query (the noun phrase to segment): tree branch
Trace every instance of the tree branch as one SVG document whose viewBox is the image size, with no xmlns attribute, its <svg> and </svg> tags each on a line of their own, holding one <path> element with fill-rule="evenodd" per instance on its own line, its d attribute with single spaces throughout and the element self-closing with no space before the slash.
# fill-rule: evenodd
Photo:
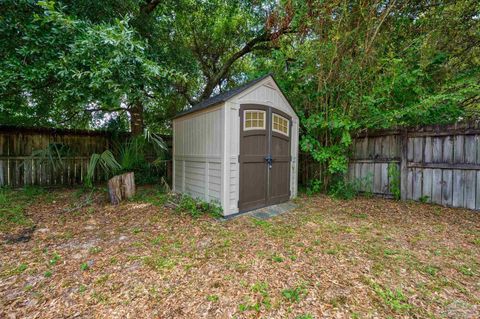
<svg viewBox="0 0 480 319">
<path fill-rule="evenodd" d="M 197 101 L 193 99 L 185 92 L 180 92 L 181 95 L 185 97 L 188 103 L 192 106 L 198 103 L 197 102 Z"/>
<path fill-rule="evenodd" d="M 153 12 L 156 8 L 161 2 L 163 0 L 147 0 L 145 4 L 140 7 L 140 12 L 147 15 Z"/>
<path fill-rule="evenodd" d="M 201 67 L 202 71 L 207 79 L 210 80 L 210 68 L 205 60 L 203 56 L 202 51 L 198 42 L 195 29 L 191 24 L 190 26 L 193 37 L 193 53 L 196 55 Z"/>
<path fill-rule="evenodd" d="M 216 85 L 220 83 L 225 76 L 232 65 L 239 59 L 245 55 L 253 51 L 256 45 L 258 44 L 267 42 L 271 40 L 269 33 L 265 32 L 259 35 L 252 39 L 248 42 L 238 51 L 233 54 L 222 66 L 217 73 L 210 78 L 201 95 L 200 100 L 207 99 L 211 94 Z"/>
<path fill-rule="evenodd" d="M 89 113 L 98 112 L 113 112 L 126 111 L 130 111 L 128 110 L 130 109 L 126 108 L 118 107 L 120 108 L 109 109 L 97 108 L 89 109 L 85 109 L 84 111 Z"/>
<path fill-rule="evenodd" d="M 386 9 L 383 13 L 380 19 L 380 21 L 375 29 L 371 39 L 367 45 L 365 50 L 365 54 L 364 58 L 367 56 L 374 42 L 376 37 L 377 37 L 378 33 L 386 18 L 389 14 L 391 10 L 395 5 L 396 4 L 396 0 L 393 0 Z"/>
<path fill-rule="evenodd" d="M 267 50 L 273 47 L 265 44 L 277 38 L 282 35 L 290 33 L 295 33 L 296 31 L 289 28 L 290 27 L 285 27 L 273 33 L 264 32 L 258 35 L 246 43 L 240 50 L 236 52 L 224 63 L 216 74 L 209 78 L 207 77 L 208 81 L 209 80 L 202 93 L 199 100 L 201 101 L 208 98 L 211 94 L 216 85 L 217 85 L 224 79 L 230 68 L 235 62 L 247 54 L 255 50 Z"/>
<path fill-rule="evenodd" d="M 187 88 L 185 85 L 181 84 L 176 84 L 175 87 L 176 91 L 183 96 L 184 96 L 188 103 L 192 106 L 198 102 L 193 99 L 193 98 L 189 96 L 187 92 Z"/>
</svg>

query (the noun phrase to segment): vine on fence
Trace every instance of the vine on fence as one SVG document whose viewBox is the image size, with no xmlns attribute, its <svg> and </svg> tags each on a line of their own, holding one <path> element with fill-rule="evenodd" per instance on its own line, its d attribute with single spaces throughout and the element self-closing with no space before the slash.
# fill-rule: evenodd
<svg viewBox="0 0 480 319">
<path fill-rule="evenodd" d="M 400 171 L 397 164 L 395 163 L 390 163 L 388 166 L 388 174 L 390 191 L 396 200 L 400 200 L 401 196 L 400 179 Z"/>
</svg>

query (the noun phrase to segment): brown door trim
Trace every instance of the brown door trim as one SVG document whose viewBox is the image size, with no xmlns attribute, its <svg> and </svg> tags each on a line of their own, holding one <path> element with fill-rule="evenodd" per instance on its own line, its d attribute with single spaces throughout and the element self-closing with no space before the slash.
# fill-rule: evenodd
<svg viewBox="0 0 480 319">
<path fill-rule="evenodd" d="M 239 199 L 238 204 L 239 212 L 244 212 L 282 202 L 288 200 L 290 196 L 291 135 L 292 119 L 289 115 L 281 111 L 265 105 L 257 104 L 242 104 L 240 107 L 240 144 L 239 167 Z M 287 165 L 287 171 L 280 171 L 286 175 L 287 181 L 288 193 L 275 196 L 272 196 L 273 187 L 279 187 L 272 184 L 272 171 L 265 160 L 266 156 L 272 156 L 272 165 L 283 163 Z M 265 110 L 265 130 L 252 130 L 244 131 L 244 110 Z M 264 185 L 254 185 L 247 189 L 259 196 L 255 201 L 244 202 L 246 197 L 252 197 L 252 194 L 247 194 L 243 184 L 247 182 L 244 175 L 247 171 L 245 164 L 250 166 L 248 174 L 252 174 L 252 168 L 258 172 L 258 176 L 254 173 L 257 183 L 263 180 Z M 263 137 L 266 144 L 262 151 L 262 147 L 256 149 L 258 152 L 263 151 L 263 154 L 249 155 L 244 154 L 246 149 L 244 137 L 250 137 L 254 138 L 256 136 Z M 280 133 L 273 132 L 271 120 L 272 122 L 273 113 L 283 116 L 289 120 L 289 135 L 288 137 Z M 288 143 L 288 155 L 272 155 L 272 138 L 282 140 Z M 256 190 L 261 190 L 265 194 L 255 193 Z M 277 178 L 273 175 L 273 179 Z M 284 176 L 283 181 L 286 181 Z"/>
<path fill-rule="evenodd" d="M 270 122 L 273 118 L 273 112 L 289 120 L 289 133 L 288 137 L 283 134 L 273 131 L 273 126 L 269 123 L 269 153 L 272 157 L 273 165 L 281 163 L 287 163 L 288 167 L 287 172 L 287 182 L 288 192 L 282 195 L 276 196 L 271 195 L 274 187 L 278 187 L 272 181 L 275 177 L 269 175 L 268 188 L 269 191 L 266 204 L 269 205 L 277 204 L 288 200 L 290 196 L 290 186 L 291 152 L 292 121 L 292 117 L 285 113 L 279 110 L 274 108 L 270 108 L 269 116 Z M 274 137 L 287 142 L 288 155 L 279 155 L 273 154 L 272 145 L 272 140 Z M 269 170 L 270 175 L 273 170 Z"/>
<path fill-rule="evenodd" d="M 240 107 L 240 144 L 239 167 L 239 198 L 238 207 L 240 212 L 248 211 L 266 206 L 267 194 L 268 176 L 265 167 L 265 157 L 268 153 L 268 129 L 269 125 L 268 114 L 268 106 L 256 104 L 242 104 Z M 260 110 L 265 112 L 265 129 L 244 131 L 244 110 Z M 262 190 L 255 194 L 258 195 L 258 199 L 247 201 L 245 198 L 249 196 L 243 186 L 244 182 L 249 182 L 244 175 L 246 165 L 257 166 L 258 174 L 255 174 L 258 183 L 248 190 L 255 192 L 255 189 Z M 263 154 L 247 155 L 246 152 L 245 137 L 249 137 L 254 138 L 254 136 L 263 137 L 265 146 L 263 149 Z"/>
</svg>

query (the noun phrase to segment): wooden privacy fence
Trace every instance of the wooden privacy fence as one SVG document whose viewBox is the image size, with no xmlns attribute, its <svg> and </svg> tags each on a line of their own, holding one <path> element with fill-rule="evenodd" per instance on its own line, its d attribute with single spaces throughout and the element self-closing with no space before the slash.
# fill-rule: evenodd
<svg viewBox="0 0 480 319">
<path fill-rule="evenodd" d="M 461 207 L 480 210 L 480 128 L 477 122 L 468 124 L 444 126 L 429 126 L 400 130 L 382 130 L 371 132 L 367 132 L 354 140 L 349 168 L 349 178 L 354 181 L 359 179 L 365 181 L 361 185 L 363 191 L 370 191 L 378 195 L 391 196 L 395 188 L 399 191 L 402 199 L 419 200 L 455 207 Z"/>
<path fill-rule="evenodd" d="M 321 164 L 313 159 L 308 153 L 300 152 L 299 155 L 298 179 L 298 184 L 303 186 L 307 186 L 311 180 L 318 179 L 322 179 L 322 174 L 323 168 Z"/>
<path fill-rule="evenodd" d="M 0 187 L 7 186 L 17 188 L 28 185 L 55 186 L 75 185 L 83 183 L 91 153 L 100 153 L 112 147 L 114 138 L 112 133 L 103 131 L 72 130 L 43 128 L 26 128 L 10 126 L 0 126 Z M 43 149 L 54 144 L 68 146 L 70 155 L 62 157 L 61 164 L 58 158 L 54 160 L 55 164 L 48 160 L 31 156 L 33 151 Z M 94 179 L 96 181 L 106 179 L 99 169 Z M 124 134 L 123 138 L 129 136 Z"/>
</svg>

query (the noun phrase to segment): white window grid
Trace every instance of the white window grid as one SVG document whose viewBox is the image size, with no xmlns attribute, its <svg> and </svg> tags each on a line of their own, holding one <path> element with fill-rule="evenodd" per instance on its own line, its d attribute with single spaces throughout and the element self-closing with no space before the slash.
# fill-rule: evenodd
<svg viewBox="0 0 480 319">
<path fill-rule="evenodd" d="M 266 112 L 261 110 L 245 110 L 244 112 L 244 116 L 243 127 L 244 131 L 253 130 L 261 130 L 266 128 Z"/>
<path fill-rule="evenodd" d="M 282 116 L 275 113 L 273 113 L 272 118 L 272 129 L 273 131 L 284 135 L 289 136 L 289 132 L 290 124 L 288 119 Z"/>
</svg>

